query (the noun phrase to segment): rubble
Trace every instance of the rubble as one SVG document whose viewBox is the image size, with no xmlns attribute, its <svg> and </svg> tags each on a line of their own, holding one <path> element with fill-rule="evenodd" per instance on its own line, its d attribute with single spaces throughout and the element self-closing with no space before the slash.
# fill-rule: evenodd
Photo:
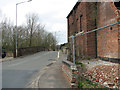
<svg viewBox="0 0 120 90">
<path fill-rule="evenodd" d="M 90 69 L 84 73 L 85 78 L 86 77 L 90 80 L 94 82 L 96 82 L 104 86 L 111 88 L 118 88 L 120 85 L 120 65 L 118 64 L 109 64 L 111 65 L 106 64 L 104 65 L 98 65 L 94 67 L 91 69 Z"/>
</svg>

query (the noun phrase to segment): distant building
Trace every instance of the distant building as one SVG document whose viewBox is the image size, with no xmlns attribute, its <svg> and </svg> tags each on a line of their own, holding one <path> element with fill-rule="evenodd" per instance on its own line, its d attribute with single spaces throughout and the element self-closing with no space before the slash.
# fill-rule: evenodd
<svg viewBox="0 0 120 90">
<path fill-rule="evenodd" d="M 120 10 L 119 12 L 120 6 L 120 2 L 115 3 L 113 2 L 77 2 L 76 4 L 68 15 L 67 17 L 68 27 L 68 43 L 71 43 L 71 36 L 76 35 L 82 33 L 84 33 L 97 28 L 103 27 L 110 24 L 120 21 Z M 120 23 L 119 25 L 115 25 L 111 27 L 106 28 L 92 33 L 81 36 L 76 37 L 75 40 L 75 46 L 76 58 L 78 59 L 82 57 L 89 58 L 94 58 L 98 57 L 102 59 L 120 59 Z"/>
<path fill-rule="evenodd" d="M 69 51 L 68 47 L 68 43 L 63 43 L 65 44 L 61 44 L 60 49 L 61 49 L 63 53 L 68 55 L 68 49 Z"/>
</svg>

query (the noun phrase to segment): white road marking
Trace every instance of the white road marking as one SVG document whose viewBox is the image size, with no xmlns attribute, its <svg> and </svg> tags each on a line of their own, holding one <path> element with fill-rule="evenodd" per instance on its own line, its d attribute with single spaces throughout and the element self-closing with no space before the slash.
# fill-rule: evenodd
<svg viewBox="0 0 120 90">
<path fill-rule="evenodd" d="M 59 50 L 58 52 L 58 59 L 59 57 Z"/>
</svg>

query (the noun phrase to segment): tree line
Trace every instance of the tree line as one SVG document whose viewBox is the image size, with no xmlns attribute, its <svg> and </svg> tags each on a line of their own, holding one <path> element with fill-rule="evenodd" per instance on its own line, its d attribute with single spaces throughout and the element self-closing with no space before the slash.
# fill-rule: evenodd
<svg viewBox="0 0 120 90">
<path fill-rule="evenodd" d="M 4 48 L 9 51 L 11 51 L 15 50 L 16 46 L 16 37 L 17 39 L 17 47 L 19 48 L 32 47 L 37 46 L 41 46 L 45 47 L 49 49 L 52 48 L 50 49 L 55 49 L 56 43 L 57 45 L 57 41 L 56 39 L 52 33 L 46 31 L 45 29 L 45 25 L 42 25 L 37 14 L 33 13 L 31 14 L 27 14 L 26 17 L 26 21 L 24 25 L 18 26 L 17 27 L 14 25 L 13 24 L 10 20 L 6 19 L 2 20 L 0 23 L 0 27 L 2 31 L 2 48 Z"/>
</svg>

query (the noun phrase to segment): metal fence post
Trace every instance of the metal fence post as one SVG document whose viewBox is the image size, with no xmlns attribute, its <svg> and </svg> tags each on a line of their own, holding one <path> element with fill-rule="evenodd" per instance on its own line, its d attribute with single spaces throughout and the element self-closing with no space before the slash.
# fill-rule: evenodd
<svg viewBox="0 0 120 90">
<path fill-rule="evenodd" d="M 72 36 L 72 40 L 73 46 L 73 62 L 75 65 L 75 44 L 74 46 L 75 42 L 75 38 L 76 37 Z"/>
</svg>

